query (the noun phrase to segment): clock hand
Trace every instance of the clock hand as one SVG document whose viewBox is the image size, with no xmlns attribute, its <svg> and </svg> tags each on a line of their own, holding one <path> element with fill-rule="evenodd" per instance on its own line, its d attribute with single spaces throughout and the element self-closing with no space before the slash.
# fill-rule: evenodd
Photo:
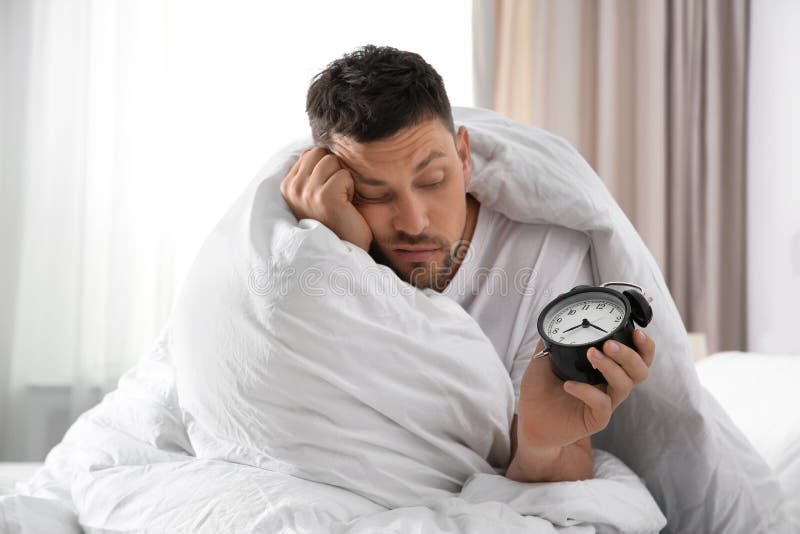
<svg viewBox="0 0 800 534">
<path fill-rule="evenodd" d="M 601 331 L 605 333 L 609 333 L 607 331 L 591 323 L 589 323 L 589 327 L 590 326 Z"/>
<path fill-rule="evenodd" d="M 584 318 L 581 323 L 575 326 L 563 331 L 563 333 L 565 333 L 578 328 L 580 327 L 584 327 L 585 328 L 590 326 L 591 324 L 588 320 Z"/>
<path fill-rule="evenodd" d="M 565 330 L 562 332 L 565 333 L 574 330 L 583 326 L 584 326 L 583 323 L 579 323 L 579 324 L 575 326 Z"/>
</svg>

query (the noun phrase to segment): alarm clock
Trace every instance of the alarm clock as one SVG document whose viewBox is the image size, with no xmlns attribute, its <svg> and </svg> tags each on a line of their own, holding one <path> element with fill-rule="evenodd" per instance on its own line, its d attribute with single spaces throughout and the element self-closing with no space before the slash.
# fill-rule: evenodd
<svg viewBox="0 0 800 534">
<path fill-rule="evenodd" d="M 578 381 L 594 385 L 607 383 L 601 372 L 593 367 L 587 357 L 588 348 L 594 347 L 602 352 L 602 347 L 605 342 L 612 339 L 633 348 L 634 322 L 643 328 L 651 322 L 653 314 L 649 299 L 640 286 L 624 282 L 610 282 L 598 286 L 580 285 L 559 296 L 545 306 L 538 318 L 537 327 L 544 344 L 543 350 L 533 356 L 534 360 L 548 355 L 553 373 L 562 380 Z M 621 292 L 607 286 L 623 286 L 632 288 Z"/>
</svg>

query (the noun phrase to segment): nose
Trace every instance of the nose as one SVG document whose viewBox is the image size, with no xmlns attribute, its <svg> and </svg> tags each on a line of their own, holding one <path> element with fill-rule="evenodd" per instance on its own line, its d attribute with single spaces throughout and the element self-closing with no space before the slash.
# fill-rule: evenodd
<svg viewBox="0 0 800 534">
<path fill-rule="evenodd" d="M 422 233 L 428 226 L 429 222 L 424 204 L 412 198 L 398 199 L 396 206 L 396 212 L 393 219 L 393 226 L 396 231 L 405 233 L 414 236 Z"/>
</svg>

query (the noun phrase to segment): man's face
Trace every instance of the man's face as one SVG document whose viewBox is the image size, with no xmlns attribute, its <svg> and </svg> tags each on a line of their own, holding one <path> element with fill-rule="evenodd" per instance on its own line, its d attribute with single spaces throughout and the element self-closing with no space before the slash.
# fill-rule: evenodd
<svg viewBox="0 0 800 534">
<path fill-rule="evenodd" d="M 403 279 L 418 287 L 439 287 L 452 276 L 453 257 L 462 239 L 467 214 L 466 190 L 471 174 L 471 163 L 468 132 L 463 126 L 459 129 L 455 143 L 449 130 L 436 118 L 405 129 L 384 140 L 361 144 L 342 136 L 334 136 L 330 149 L 352 173 L 355 185 L 354 204 L 366 221 L 373 234 L 371 253 L 376 260 L 389 266 Z"/>
</svg>

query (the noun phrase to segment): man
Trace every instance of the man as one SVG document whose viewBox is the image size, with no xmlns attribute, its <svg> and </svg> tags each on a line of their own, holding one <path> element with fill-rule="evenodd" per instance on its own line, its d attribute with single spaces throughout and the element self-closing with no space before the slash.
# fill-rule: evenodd
<svg viewBox="0 0 800 534">
<path fill-rule="evenodd" d="M 385 47 L 366 46 L 333 62 L 313 80 L 307 95 L 307 111 L 316 147 L 304 152 L 281 183 L 281 192 L 296 218 L 315 218 L 343 239 L 360 247 L 414 286 L 432 288 L 456 300 L 481 326 L 503 360 L 514 384 L 517 405 L 510 432 L 512 451 L 506 477 L 525 482 L 589 479 L 593 474 L 591 436 L 606 427 L 614 410 L 647 375 L 655 355 L 655 343 L 638 330 L 634 338 L 636 350 L 608 341 L 601 352 L 590 348 L 588 359 L 605 377 L 609 386 L 595 386 L 557 379 L 544 359 L 532 360 L 531 355 L 542 347 L 535 324 L 539 312 L 550 299 L 578 284 L 592 284 L 588 240 L 584 235 L 561 227 L 517 223 L 483 206 L 465 191 L 472 172 L 469 132 L 462 126 L 456 133 L 450 106 L 441 77 L 419 55 Z M 487 281 L 499 279 L 506 289 L 497 289 Z"/>
</svg>

